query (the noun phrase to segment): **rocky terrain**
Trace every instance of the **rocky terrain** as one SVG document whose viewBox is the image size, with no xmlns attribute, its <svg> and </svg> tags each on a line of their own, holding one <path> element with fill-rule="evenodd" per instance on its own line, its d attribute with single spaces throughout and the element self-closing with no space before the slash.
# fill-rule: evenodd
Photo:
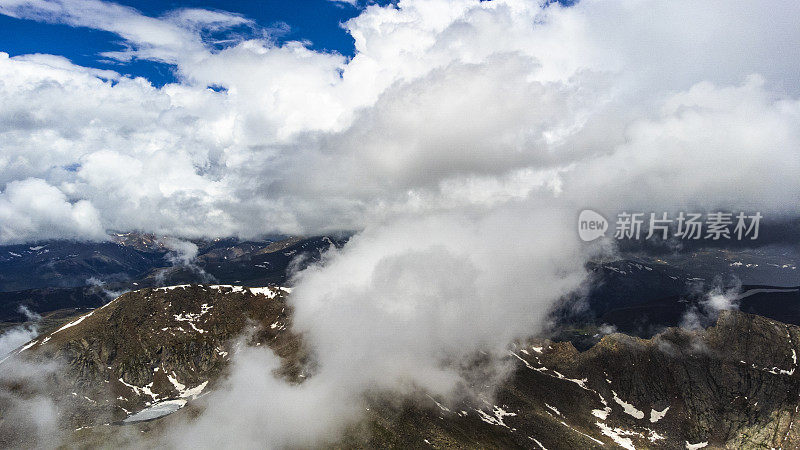
<svg viewBox="0 0 800 450">
<path fill-rule="evenodd" d="M 617 334 L 608 335 L 588 351 L 579 352 L 569 343 L 534 340 L 519 344 L 508 352 L 517 367 L 510 380 L 500 386 L 494 397 L 477 404 L 452 404 L 432 402 L 426 408 L 416 404 L 393 409 L 374 409 L 366 439 L 348 441 L 352 446 L 401 447 L 429 445 L 433 447 L 549 448 L 799 448 L 800 440 L 798 408 L 800 404 L 800 381 L 798 377 L 796 353 L 800 329 L 757 316 L 730 311 L 723 313 L 715 326 L 699 332 L 671 329 L 648 340 Z"/>
<path fill-rule="evenodd" d="M 800 376 L 797 359 L 800 328 L 755 315 L 724 310 L 713 327 L 693 331 L 671 328 L 647 340 L 618 333 L 607 335 L 583 353 L 569 343 L 535 338 L 509 346 L 507 360 L 515 366 L 509 378 L 497 386 L 482 386 L 487 394 L 460 401 L 429 397 L 424 391 L 401 401 L 385 395 L 374 395 L 364 419 L 350 428 L 336 447 L 354 448 L 461 447 L 502 448 L 800 448 Z M 3 385 L 0 413 L 0 446 L 40 445 L 6 413 L 16 400 L 47 397 L 59 406 L 60 439 L 72 445 L 106 442 L 112 436 L 133 429 L 155 440 L 176 416 L 188 420 L 203 409 L 202 394 L 213 390 L 223 378 L 238 345 L 269 346 L 283 359 L 282 375 L 295 384 L 311 374 L 301 336 L 291 332 L 291 310 L 286 303 L 290 290 L 278 287 L 260 288 L 212 285 L 140 289 L 68 322 L 26 344 L 0 364 Z M 35 379 L 18 368 L 27 365 L 51 368 Z"/>
<path fill-rule="evenodd" d="M 15 397 L 45 396 L 59 406 L 58 424 L 66 430 L 78 430 L 103 424 L 148 419 L 153 412 L 178 409 L 210 387 L 223 374 L 236 345 L 268 345 L 285 360 L 284 374 L 291 378 L 299 377 L 303 352 L 300 340 L 289 331 L 290 314 L 285 299 L 289 289 L 276 287 L 250 288 L 223 285 L 191 286 L 186 285 L 129 292 L 109 303 L 71 320 L 56 329 L 41 335 L 16 351 L 0 364 L 3 398 L 0 403 L 8 407 Z M 26 431 L 0 418 L 0 446 L 6 446 L 23 437 Z M 28 380 L 30 371 L 44 378 L 33 383 Z"/>
</svg>

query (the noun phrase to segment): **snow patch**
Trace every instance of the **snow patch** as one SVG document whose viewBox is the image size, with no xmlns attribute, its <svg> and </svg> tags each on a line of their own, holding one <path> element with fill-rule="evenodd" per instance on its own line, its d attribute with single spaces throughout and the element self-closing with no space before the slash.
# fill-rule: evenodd
<svg viewBox="0 0 800 450">
<path fill-rule="evenodd" d="M 592 415 L 593 415 L 601 420 L 606 420 L 611 411 L 611 407 L 606 407 L 602 410 L 596 409 L 592 410 Z"/>
<path fill-rule="evenodd" d="M 445 412 L 452 412 L 450 409 L 440 403 L 430 395 L 426 394 L 437 406 L 439 409 Z"/>
<path fill-rule="evenodd" d="M 167 375 L 168 379 L 173 386 L 176 390 L 176 391 L 180 392 L 186 389 L 186 386 L 177 381 L 177 377 L 174 371 L 173 370 L 172 375 Z"/>
<path fill-rule="evenodd" d="M 658 440 L 665 440 L 666 438 L 662 435 L 661 435 L 654 430 L 646 428 L 644 429 L 647 430 L 648 434 L 648 440 L 649 440 L 654 443 Z"/>
<path fill-rule="evenodd" d="M 545 406 L 549 409 L 556 413 L 558 415 L 562 415 L 558 409 L 546 403 L 545 402 Z"/>
<path fill-rule="evenodd" d="M 92 316 L 95 311 L 92 311 L 82 316 L 76 320 L 69 323 L 63 326 L 57 330 L 50 334 L 50 336 L 51 336 L 66 329 L 74 326 L 79 324 L 84 320 L 89 317 Z"/>
<path fill-rule="evenodd" d="M 516 413 L 508 412 L 500 407 L 495 405 L 493 408 L 492 415 L 485 412 L 480 409 L 475 409 L 482 421 L 490 424 L 504 427 L 511 429 L 505 424 L 504 419 L 505 417 L 516 416 Z"/>
<path fill-rule="evenodd" d="M 202 393 L 206 387 L 209 381 L 206 381 L 193 388 L 187 389 L 181 392 L 180 393 L 181 398 L 190 398 L 194 399 L 198 397 Z"/>
<path fill-rule="evenodd" d="M 560 423 L 564 426 L 577 433 L 601 445 L 601 446 L 605 444 L 601 441 L 592 437 L 587 434 L 580 431 L 574 428 L 562 420 Z"/>
<path fill-rule="evenodd" d="M 130 423 L 151 420 L 168 415 L 182 408 L 188 401 L 181 399 L 177 399 L 175 400 L 168 400 L 154 404 L 130 416 L 123 420 L 124 423 Z"/>
<path fill-rule="evenodd" d="M 191 286 L 192 285 L 186 284 L 182 284 L 184 285 L 178 285 L 163 287 L 153 289 L 157 291 L 159 291 L 158 290 L 166 292 L 167 291 L 173 290 L 179 288 L 184 289 Z"/>
<path fill-rule="evenodd" d="M 209 285 L 208 288 L 213 289 L 222 290 L 223 288 L 227 289 L 231 289 L 232 292 L 244 292 L 244 288 L 243 286 L 233 285 Z"/>
<path fill-rule="evenodd" d="M 624 448 L 628 450 L 636 450 L 631 439 L 623 436 L 634 434 L 633 432 L 619 428 L 612 428 L 600 422 L 596 422 L 596 424 L 600 429 L 603 434 L 611 438 L 615 443 Z"/>
<path fill-rule="evenodd" d="M 521 361 L 526 365 L 526 367 L 532 370 L 538 370 L 538 369 L 534 367 L 526 360 L 520 356 L 513 352 L 509 351 L 509 354 L 515 357 Z"/>
<path fill-rule="evenodd" d="M 202 334 L 206 332 L 206 330 L 201 329 L 196 326 L 195 323 L 197 321 L 210 310 L 214 307 L 209 305 L 205 303 L 201 305 L 201 311 L 198 313 L 183 313 L 177 314 L 173 316 L 176 321 L 186 322 L 196 331 Z"/>
<path fill-rule="evenodd" d="M 20 353 L 26 350 L 35 345 L 38 341 L 39 340 L 33 340 L 21 348 L 19 348 L 21 349 L 17 352 Z"/>
<path fill-rule="evenodd" d="M 618 404 L 623 407 L 625 413 L 630 415 L 635 418 L 640 419 L 644 419 L 644 412 L 637 409 L 634 405 L 630 404 L 619 398 L 615 391 L 612 390 L 613 400 Z"/>
<path fill-rule="evenodd" d="M 256 288 L 249 288 L 250 292 L 254 295 L 263 295 L 270 299 L 274 298 L 277 294 L 276 293 L 272 288 L 268 287 L 258 287 Z"/>
<path fill-rule="evenodd" d="M 529 439 L 536 443 L 540 449 L 545 450 L 547 450 L 546 447 L 542 446 L 544 445 L 536 439 L 532 437 L 529 436 Z"/>
<path fill-rule="evenodd" d="M 653 409 L 651 409 L 650 415 L 650 419 L 649 419 L 651 423 L 655 423 L 657 422 L 664 417 L 669 409 L 669 407 L 666 407 L 665 409 L 661 411 L 657 411 Z"/>
<path fill-rule="evenodd" d="M 123 384 L 128 387 L 132 390 L 138 395 L 144 394 L 150 396 L 155 402 L 158 398 L 158 394 L 154 393 L 150 388 L 154 385 L 152 382 L 145 386 L 140 387 L 125 382 L 122 378 L 117 379 Z"/>
</svg>

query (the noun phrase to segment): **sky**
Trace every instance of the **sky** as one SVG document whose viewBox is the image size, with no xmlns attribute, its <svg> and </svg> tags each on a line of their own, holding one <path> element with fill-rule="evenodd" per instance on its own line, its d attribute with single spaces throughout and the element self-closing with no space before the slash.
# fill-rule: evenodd
<svg viewBox="0 0 800 450">
<path fill-rule="evenodd" d="M 355 52 L 353 38 L 341 24 L 358 15 L 367 4 L 364 0 L 345 1 L 323 0 L 305 0 L 301 2 L 282 0 L 238 1 L 216 1 L 125 1 L 116 3 L 134 8 L 146 16 L 157 17 L 180 8 L 196 8 L 236 13 L 249 18 L 278 44 L 290 41 L 307 41 L 309 48 L 324 52 L 335 52 L 351 58 Z M 133 77 L 144 77 L 156 86 L 178 81 L 171 65 L 147 60 L 119 61 L 110 60 L 101 56 L 103 52 L 119 50 L 125 46 L 116 34 L 86 27 L 79 27 L 57 23 L 45 23 L 0 14 L 0 42 L 3 46 L 3 51 L 13 56 L 35 53 L 44 53 L 64 56 L 76 64 L 109 69 Z M 392 0 L 370 0 L 369 4 L 390 5 Z M 563 1 L 562 4 L 569 5 L 571 1 Z"/>
<path fill-rule="evenodd" d="M 156 17 L 178 8 L 200 8 L 212 10 L 222 10 L 243 15 L 251 19 L 261 28 L 268 30 L 277 43 L 290 40 L 304 40 L 310 43 L 309 47 L 321 51 L 336 52 L 351 57 L 354 52 L 353 39 L 340 24 L 357 15 L 361 8 L 357 5 L 326 0 L 306 0 L 302 2 L 279 0 L 260 1 L 186 1 L 182 2 L 148 1 L 124 1 L 117 4 L 132 7 L 146 15 Z M 126 75 L 144 77 L 157 86 L 176 81 L 171 65 L 149 61 L 133 61 L 122 63 L 104 58 L 99 54 L 108 51 L 118 50 L 124 46 L 117 35 L 87 27 L 78 27 L 56 23 L 45 23 L 2 15 L 0 19 L 0 41 L 5 52 L 12 56 L 33 53 L 43 53 L 61 55 L 80 65 L 87 65 L 114 70 Z"/>
<path fill-rule="evenodd" d="M 547 308 L 588 280 L 584 264 L 593 257 L 614 255 L 614 243 L 602 239 L 584 246 L 577 237 L 576 221 L 580 210 L 653 212 L 760 211 L 764 217 L 796 217 L 800 186 L 800 27 L 800 2 L 778 0 L 769 5 L 744 0 L 584 0 L 571 6 L 527 0 L 401 0 L 392 5 L 350 5 L 288 2 L 273 14 L 234 5 L 171 5 L 157 9 L 98 0 L 0 0 L 2 21 L 26 28 L 36 39 L 21 44 L 20 32 L 0 38 L 0 243 L 26 243 L 51 239 L 106 240 L 109 230 L 137 230 L 180 239 L 356 231 L 346 246 L 293 277 L 293 323 L 316 352 L 317 373 L 300 387 L 263 374 L 277 362 L 265 349 L 235 360 L 231 384 L 211 397 L 208 413 L 172 436 L 175 446 L 229 446 L 232 438 L 242 448 L 309 446 L 332 439 L 363 411 L 363 393 L 377 389 L 408 393 L 418 386 L 443 397 L 469 383 L 453 364 L 481 351 L 499 361 L 511 340 L 530 335 L 545 326 Z"/>
</svg>

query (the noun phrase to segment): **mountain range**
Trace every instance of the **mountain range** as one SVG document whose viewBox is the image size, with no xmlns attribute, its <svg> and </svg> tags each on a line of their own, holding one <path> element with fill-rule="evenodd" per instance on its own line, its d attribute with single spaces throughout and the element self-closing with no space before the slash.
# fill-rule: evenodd
<svg viewBox="0 0 800 450">
<path fill-rule="evenodd" d="M 338 448 L 695 448 L 799 448 L 800 373 L 796 372 L 800 333 L 800 284 L 797 255 L 789 248 L 751 250 L 704 249 L 685 254 L 657 255 L 627 252 L 616 259 L 589 262 L 586 290 L 567 296 L 552 309 L 546 330 L 511 344 L 502 362 L 510 371 L 494 383 L 469 386 L 470 395 L 441 399 L 420 388 L 401 399 L 383 391 L 370 394 L 364 416 L 328 445 Z M 33 246 L 2 247 L 2 326 L 10 332 L 25 326 L 32 339 L 13 350 L 0 364 L 0 447 L 159 446 L 170 430 L 191 422 L 207 408 L 208 395 L 224 387 L 236 354 L 247 348 L 270 348 L 281 360 L 275 375 L 296 386 L 315 376 L 315 360 L 302 335 L 292 328 L 291 285 L 294 271 L 320 259 L 325 250 L 344 246 L 347 236 L 292 237 L 250 241 L 190 241 L 190 259 L 153 236 L 119 233 L 115 243 L 48 242 Z M 32 428 L 20 406 L 34 401 L 54 405 L 53 429 L 44 434 Z M 729 302 L 724 309 L 710 309 L 707 301 L 712 290 Z M 485 362 L 478 353 L 470 369 L 479 372 Z"/>
<path fill-rule="evenodd" d="M 581 353 L 570 343 L 534 337 L 512 344 L 505 360 L 514 366 L 508 378 L 476 395 L 456 401 L 432 397 L 422 390 L 401 401 L 379 394 L 369 399 L 368 413 L 332 446 L 349 448 L 466 447 L 495 448 L 796 448 L 800 443 L 800 431 L 794 426 L 800 404 L 800 372 L 796 372 L 800 327 L 736 311 L 723 311 L 711 328 L 696 330 L 669 328 L 647 340 L 619 333 L 608 334 Z M 203 395 L 221 386 L 232 357 L 245 346 L 269 346 L 281 359 L 280 376 L 295 384 L 315 375 L 302 336 L 291 331 L 292 312 L 286 300 L 292 290 L 281 287 L 251 288 L 232 285 L 182 285 L 163 288 L 147 288 L 130 292 L 25 344 L 0 365 L 0 373 L 13 359 L 22 364 L 53 367 L 40 379 L 32 380 L 13 372 L 1 374 L 5 397 L 0 405 L 9 408 L 17 397 L 47 396 L 60 406 L 59 438 L 69 446 L 114 442 L 133 445 L 144 439 L 154 445 L 173 422 L 190 421 L 206 407 Z M 18 428 L 7 416 L 0 420 L 0 442 L 4 447 L 47 445 L 47 441 L 28 440 L 37 434 Z M 133 442 L 129 430 L 138 431 Z"/>
</svg>

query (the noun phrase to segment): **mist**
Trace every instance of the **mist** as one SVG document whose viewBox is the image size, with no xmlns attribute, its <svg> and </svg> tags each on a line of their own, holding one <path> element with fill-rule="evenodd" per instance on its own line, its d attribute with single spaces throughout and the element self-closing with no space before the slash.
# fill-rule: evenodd
<svg viewBox="0 0 800 450">
<path fill-rule="evenodd" d="M 343 428 L 360 418 L 367 404 L 365 393 L 404 395 L 423 392 L 448 400 L 483 394 L 490 398 L 492 390 L 483 388 L 487 381 L 494 385 L 506 376 L 508 369 L 502 361 L 512 340 L 530 335 L 533 330 L 540 329 L 554 300 L 576 288 L 585 278 L 583 263 L 590 253 L 573 236 L 571 211 L 521 202 L 475 216 L 454 213 L 402 220 L 367 229 L 352 238 L 342 250 L 330 250 L 321 262 L 296 274 L 291 299 L 294 329 L 313 350 L 313 370 L 305 382 L 295 386 L 268 374 L 279 364 L 269 350 L 249 349 L 236 354 L 232 375 L 223 389 L 210 394 L 204 414 L 176 437 L 174 443 L 212 447 L 236 440 L 236 445 L 250 448 L 318 445 L 333 442 Z M 491 361 L 490 377 L 474 380 L 460 364 L 481 354 Z"/>
<path fill-rule="evenodd" d="M 190 272 L 198 279 L 205 283 L 216 282 L 215 278 L 196 263 L 196 259 L 198 252 L 198 246 L 192 242 L 171 237 L 166 237 L 158 241 L 169 251 L 165 256 L 166 261 L 170 263 L 170 267 L 164 268 L 157 271 L 155 275 L 155 283 L 160 286 L 164 285 L 175 270 L 185 270 Z"/>
<path fill-rule="evenodd" d="M 0 361 L 4 359 L 17 348 L 26 343 L 38 335 L 39 329 L 38 323 L 41 319 L 40 315 L 32 311 L 24 305 L 19 305 L 18 310 L 26 319 L 26 323 L 9 328 L 0 334 Z"/>
</svg>

